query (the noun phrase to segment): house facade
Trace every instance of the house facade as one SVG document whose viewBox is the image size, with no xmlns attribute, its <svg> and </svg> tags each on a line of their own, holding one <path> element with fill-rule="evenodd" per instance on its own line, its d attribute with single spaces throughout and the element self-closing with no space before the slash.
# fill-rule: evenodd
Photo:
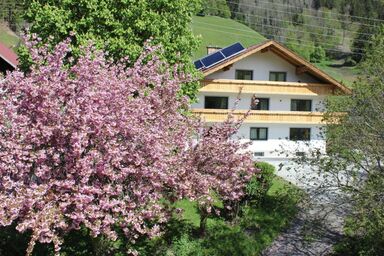
<svg viewBox="0 0 384 256">
<path fill-rule="evenodd" d="M 220 52 L 213 53 L 195 63 L 196 67 L 200 69 L 204 75 L 198 95 L 198 102 L 192 105 L 193 112 L 208 123 L 222 122 L 227 119 L 229 111 L 233 108 L 236 101 L 240 98 L 234 114 L 240 118 L 250 109 L 252 97 L 256 97 L 259 102 L 252 110 L 235 137 L 245 142 L 251 142 L 250 149 L 256 158 L 286 158 L 304 154 L 312 148 L 316 148 L 325 153 L 326 149 L 326 141 L 322 132 L 324 126 L 323 115 L 325 110 L 324 101 L 328 95 L 350 93 L 349 89 L 302 58 L 279 43 L 272 41 L 267 42 L 244 49 L 241 45 L 231 46 L 233 51 L 224 49 Z"/>
</svg>

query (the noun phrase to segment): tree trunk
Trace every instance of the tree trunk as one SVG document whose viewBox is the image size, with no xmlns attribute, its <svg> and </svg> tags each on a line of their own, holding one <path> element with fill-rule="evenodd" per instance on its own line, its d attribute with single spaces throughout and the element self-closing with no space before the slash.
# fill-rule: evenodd
<svg viewBox="0 0 384 256">
<path fill-rule="evenodd" d="M 204 237 L 206 233 L 206 231 L 208 215 L 204 209 L 203 208 L 200 212 L 200 218 L 199 235 L 200 237 Z"/>
</svg>

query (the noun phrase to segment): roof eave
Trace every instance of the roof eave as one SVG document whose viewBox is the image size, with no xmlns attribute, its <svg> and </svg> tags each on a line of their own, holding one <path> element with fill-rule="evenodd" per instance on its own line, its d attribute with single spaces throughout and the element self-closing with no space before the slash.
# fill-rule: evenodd
<svg viewBox="0 0 384 256">
<path fill-rule="evenodd" d="M 343 92 L 347 94 L 351 94 L 352 90 L 347 87 L 336 80 L 300 56 L 283 45 L 272 40 L 269 40 L 265 42 L 248 48 L 240 54 L 233 57 L 223 62 L 218 65 L 214 66 L 202 71 L 204 76 L 207 76 L 224 68 L 238 61 L 262 50 L 268 47 L 273 46 L 283 54 L 286 54 L 288 58 L 290 58 L 295 61 L 299 63 L 308 67 L 312 74 L 313 75 L 324 80 L 333 85 L 339 89 Z"/>
</svg>

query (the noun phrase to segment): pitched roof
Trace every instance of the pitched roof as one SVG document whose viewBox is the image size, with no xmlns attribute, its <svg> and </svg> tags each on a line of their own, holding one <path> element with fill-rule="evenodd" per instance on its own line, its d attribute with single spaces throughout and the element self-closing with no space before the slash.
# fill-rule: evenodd
<svg viewBox="0 0 384 256">
<path fill-rule="evenodd" d="M 4 44 L 0 43 L 0 58 L 4 59 L 7 63 L 8 63 L 14 68 L 16 68 L 18 64 L 18 58 L 17 54 L 10 49 L 6 46 Z"/>
<path fill-rule="evenodd" d="M 231 65 L 236 62 L 258 52 L 262 51 L 269 50 L 276 54 L 298 68 L 304 72 L 306 72 L 325 82 L 333 85 L 338 88 L 343 92 L 349 94 L 351 93 L 351 90 L 347 87 L 309 62 L 278 42 L 270 40 L 263 43 L 252 46 L 248 48 L 239 54 L 225 60 L 219 63 L 208 68 L 202 70 L 204 76 L 209 75 Z"/>
</svg>

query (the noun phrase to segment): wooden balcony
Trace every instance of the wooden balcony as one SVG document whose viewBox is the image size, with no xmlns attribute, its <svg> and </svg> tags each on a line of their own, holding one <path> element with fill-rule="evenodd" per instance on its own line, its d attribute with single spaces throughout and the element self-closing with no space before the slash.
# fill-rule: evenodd
<svg viewBox="0 0 384 256">
<path fill-rule="evenodd" d="M 325 124 L 323 120 L 323 113 L 317 112 L 307 112 L 285 111 L 251 111 L 244 123 L 267 123 L 290 124 Z M 203 121 L 208 122 L 223 122 L 228 118 L 229 110 L 203 109 L 193 109 L 192 112 L 197 116 L 201 117 Z M 237 119 L 241 118 L 245 115 L 247 111 L 236 110 L 234 113 L 234 117 Z"/>
<path fill-rule="evenodd" d="M 240 80 L 218 79 L 213 80 L 204 80 L 200 82 L 202 86 L 199 91 L 202 92 L 214 92 L 235 93 L 239 93 L 241 88 L 242 93 L 249 94 L 268 94 L 291 95 L 305 95 L 310 96 L 325 95 L 329 95 L 333 94 L 334 90 L 334 86 L 329 84 L 285 82 L 257 81 Z"/>
</svg>

